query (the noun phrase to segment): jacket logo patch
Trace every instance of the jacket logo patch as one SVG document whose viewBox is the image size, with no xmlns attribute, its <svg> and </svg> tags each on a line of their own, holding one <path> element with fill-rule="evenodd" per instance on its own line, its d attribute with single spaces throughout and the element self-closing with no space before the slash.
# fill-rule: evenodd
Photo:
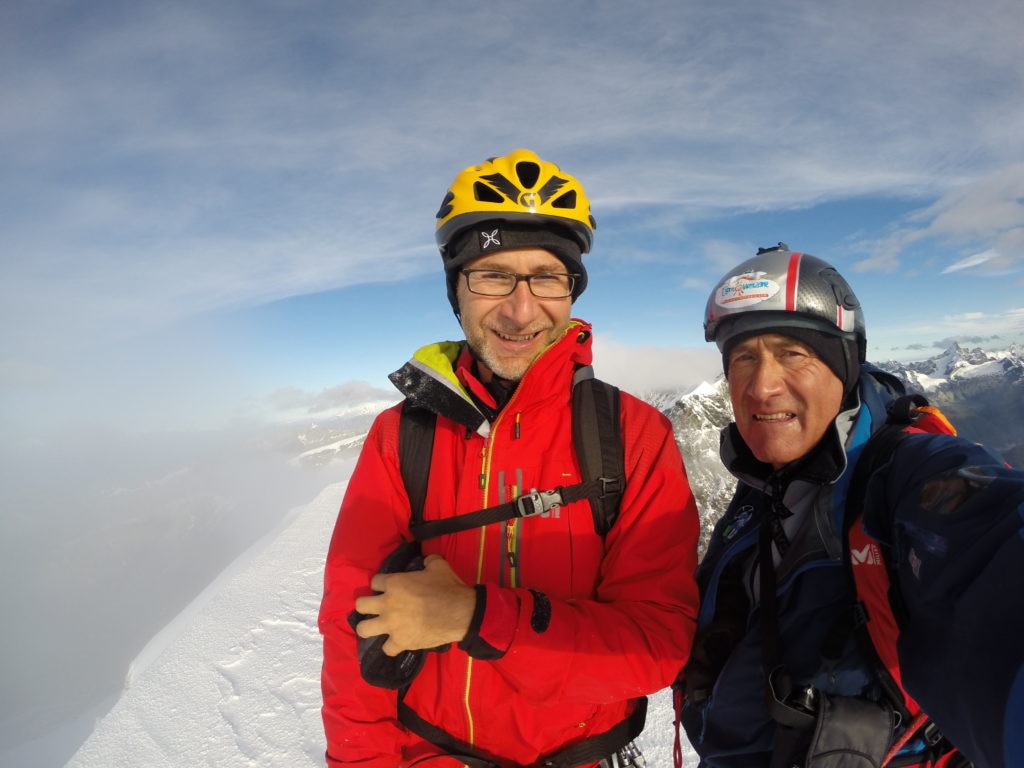
<svg viewBox="0 0 1024 768">
<path fill-rule="evenodd" d="M 853 566 L 862 565 L 881 565 L 883 562 L 880 550 L 874 543 L 869 543 L 862 548 L 858 549 L 851 549 L 851 563 Z"/>
<path fill-rule="evenodd" d="M 728 541 L 732 539 L 743 529 L 749 524 L 753 514 L 753 507 L 750 505 L 745 505 L 738 510 L 734 518 L 726 527 L 723 531 L 721 536 L 723 540 Z"/>
</svg>

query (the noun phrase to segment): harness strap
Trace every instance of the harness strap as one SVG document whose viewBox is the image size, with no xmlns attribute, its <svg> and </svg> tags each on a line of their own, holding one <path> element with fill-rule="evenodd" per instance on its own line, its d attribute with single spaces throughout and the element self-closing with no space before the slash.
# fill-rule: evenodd
<svg viewBox="0 0 1024 768">
<path fill-rule="evenodd" d="M 648 699 L 641 697 L 636 700 L 634 711 L 625 719 L 608 730 L 580 742 L 524 768 L 574 768 L 595 763 L 613 754 L 639 736 L 645 724 Z M 400 697 L 398 704 L 398 720 L 412 732 L 453 756 L 463 759 L 470 765 L 492 765 L 498 764 L 488 762 L 488 758 L 479 754 L 469 745 L 453 737 L 442 729 L 426 721 L 411 709 Z"/>
</svg>

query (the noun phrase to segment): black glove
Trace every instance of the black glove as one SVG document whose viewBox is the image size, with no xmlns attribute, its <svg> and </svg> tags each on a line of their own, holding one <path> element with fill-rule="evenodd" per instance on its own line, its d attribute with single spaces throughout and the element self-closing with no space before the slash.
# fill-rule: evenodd
<svg viewBox="0 0 1024 768">
<path fill-rule="evenodd" d="M 367 638 L 361 638 L 357 636 L 357 650 L 362 677 L 370 684 L 379 687 L 396 690 L 408 686 L 422 669 L 428 649 L 402 651 L 396 656 L 389 656 L 383 652 L 382 647 L 389 635 L 377 635 Z M 419 542 L 402 542 L 385 560 L 380 569 L 380 573 L 392 573 L 417 571 L 425 568 Z M 348 622 L 354 631 L 359 622 L 372 616 L 353 611 L 348 615 Z M 429 650 L 442 651 L 447 650 L 449 646 L 445 645 Z"/>
</svg>

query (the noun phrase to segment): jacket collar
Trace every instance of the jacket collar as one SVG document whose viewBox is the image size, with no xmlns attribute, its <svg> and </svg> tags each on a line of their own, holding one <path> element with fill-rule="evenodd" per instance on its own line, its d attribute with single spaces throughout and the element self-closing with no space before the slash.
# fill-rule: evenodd
<svg viewBox="0 0 1024 768">
<path fill-rule="evenodd" d="M 490 422 L 473 401 L 466 386 L 484 388 L 472 372 L 472 366 L 465 364 L 468 357 L 465 341 L 443 341 L 419 348 L 410 361 L 388 377 L 413 406 L 422 407 L 456 422 L 486 437 L 490 431 Z M 513 400 L 530 402 L 562 390 L 569 395 L 574 367 L 591 364 L 592 356 L 592 326 L 584 321 L 573 318 L 564 334 L 541 353 L 527 371 L 513 396 Z"/>
</svg>

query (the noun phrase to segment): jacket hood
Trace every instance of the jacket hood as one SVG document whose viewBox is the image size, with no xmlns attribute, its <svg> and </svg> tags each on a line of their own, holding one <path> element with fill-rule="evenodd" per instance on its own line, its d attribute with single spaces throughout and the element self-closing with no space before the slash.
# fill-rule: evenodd
<svg viewBox="0 0 1024 768">
<path fill-rule="evenodd" d="M 465 340 L 437 342 L 421 347 L 405 365 L 389 375 L 389 379 L 407 399 L 409 403 L 450 419 L 486 437 L 490 430 L 490 423 L 473 401 L 457 373 L 457 363 L 466 346 Z M 539 388 L 549 389 L 564 382 L 566 394 L 570 393 L 573 369 L 580 365 L 590 365 L 592 358 L 592 326 L 584 321 L 573 318 L 564 334 L 545 349 L 531 365 L 518 385 L 517 390 Z"/>
</svg>

